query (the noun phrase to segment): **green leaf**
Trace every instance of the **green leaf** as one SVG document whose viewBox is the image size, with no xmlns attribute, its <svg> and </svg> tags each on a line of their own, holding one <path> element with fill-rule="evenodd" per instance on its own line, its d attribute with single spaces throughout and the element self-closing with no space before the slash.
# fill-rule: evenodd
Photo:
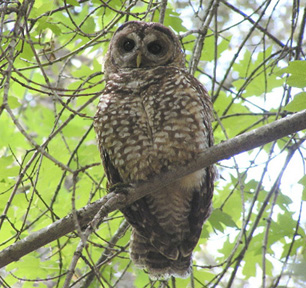
<svg viewBox="0 0 306 288">
<path fill-rule="evenodd" d="M 304 187 L 302 194 L 302 200 L 305 201 L 306 201 L 306 175 L 305 175 L 297 182 L 302 185 L 303 185 L 303 189 Z"/>
<path fill-rule="evenodd" d="M 138 269 L 134 268 L 135 270 L 134 269 L 136 276 L 136 277 L 134 281 L 134 287 L 146 287 L 146 286 L 148 282 L 148 276 L 142 269 Z"/>
<path fill-rule="evenodd" d="M 55 35 L 59 36 L 62 32 L 58 25 L 52 23 L 46 22 L 45 24 L 45 28 L 49 28 Z"/>
<path fill-rule="evenodd" d="M 306 283 L 306 273 L 305 275 L 306 267 L 306 261 L 304 260 L 299 263 L 294 263 L 290 264 L 290 271 L 294 271 L 293 272 L 296 277 L 300 277 L 300 279 L 304 282 L 302 283 Z"/>
<path fill-rule="evenodd" d="M 233 66 L 233 70 L 237 72 L 241 78 L 245 78 L 248 74 L 248 70 L 251 64 L 251 54 L 249 50 L 246 50 L 244 55 L 243 59 L 238 62 L 236 62 Z"/>
<path fill-rule="evenodd" d="M 193 271 L 193 275 L 195 279 L 201 279 L 201 283 L 206 283 L 212 279 L 215 275 L 213 272 L 208 269 L 198 268 L 194 268 Z M 193 286 L 190 286 L 190 282 L 188 278 L 186 279 L 183 280 L 188 280 L 186 282 L 181 279 L 180 279 L 182 282 L 178 282 L 179 286 L 178 284 L 177 287 L 187 287 L 189 288 Z M 196 281 L 195 285 L 196 283 L 195 287 L 202 288 L 203 288 L 203 286 L 198 283 Z M 207 287 L 208 286 L 204 286 L 204 287 Z"/>
<path fill-rule="evenodd" d="M 8 99 L 8 103 L 11 109 L 14 109 L 22 105 L 20 104 L 22 103 L 20 103 L 18 98 L 13 96 L 10 96 Z M 0 105 L 1 107 L 1 103 Z"/>
<path fill-rule="evenodd" d="M 80 6 L 80 5 L 77 0 L 66 0 L 67 3 L 74 6 Z"/>
<path fill-rule="evenodd" d="M 262 125 L 257 122 L 261 119 L 261 116 L 255 116 L 249 117 L 250 110 L 246 107 L 240 103 L 239 102 L 231 105 L 231 106 L 228 110 L 227 115 L 232 117 L 228 117 L 224 119 L 222 119 L 222 123 L 226 129 L 228 137 L 231 138 L 249 129 L 253 129 L 260 125 Z M 255 125 L 256 122 L 257 124 Z"/>
<path fill-rule="evenodd" d="M 244 263 L 243 267 L 242 272 L 247 278 L 251 277 L 255 277 L 257 273 L 257 265 L 260 266 L 261 266 L 262 260 L 262 255 L 255 255 L 251 252 L 252 253 L 246 253 L 246 255 L 244 258 Z M 265 270 L 266 275 L 272 275 L 273 266 L 271 262 L 266 258 L 265 257 L 266 272 Z"/>
<path fill-rule="evenodd" d="M 283 84 L 283 80 L 278 78 L 276 73 L 272 73 L 272 67 L 276 68 L 273 64 L 269 66 L 270 62 L 268 60 L 265 66 L 261 64 L 271 55 L 272 51 L 272 46 L 269 46 L 264 52 L 251 54 L 250 50 L 246 50 L 245 54 L 243 59 L 233 65 L 233 70 L 239 73 L 239 79 L 232 83 L 237 91 L 242 90 L 244 97 L 255 96 L 260 96 L 267 92 L 271 92 L 273 88 L 279 87 Z M 246 84 L 246 80 L 250 81 Z"/>
<path fill-rule="evenodd" d="M 287 211 L 289 207 L 289 206 L 292 202 L 291 198 L 287 196 L 280 192 L 277 198 L 277 201 L 276 202 L 279 207 L 284 211 Z"/>
<path fill-rule="evenodd" d="M 89 17 L 81 28 L 84 32 L 90 34 L 95 32 L 95 25 L 96 27 L 93 17 Z"/>
<path fill-rule="evenodd" d="M 223 244 L 218 250 L 219 253 L 223 256 L 216 258 L 220 260 L 217 262 L 221 263 L 225 259 L 227 258 L 227 255 L 231 254 L 235 245 L 234 244 L 234 243 L 230 241 L 229 237 L 228 235 L 226 239 L 223 243 Z M 236 241 L 237 239 L 237 234 L 235 239 L 233 240 Z M 232 234 L 231 236 L 233 236 Z"/>
<path fill-rule="evenodd" d="M 259 263 L 260 259 L 260 256 L 251 255 L 253 256 L 249 257 L 246 256 L 248 256 L 247 254 L 244 258 L 245 260 L 242 271 L 243 275 L 245 275 L 247 278 L 256 276 L 256 264 Z"/>
<path fill-rule="evenodd" d="M 224 227 L 237 227 L 236 223 L 233 221 L 230 215 L 226 213 L 219 209 L 215 209 L 211 215 L 209 219 L 210 224 L 216 229 L 222 232 L 224 232 Z"/>
<path fill-rule="evenodd" d="M 30 62 L 34 55 L 33 50 L 33 48 L 28 43 L 24 43 L 24 45 L 22 49 L 22 53 L 20 55 L 21 58 L 24 59 L 22 58 L 29 60 Z"/>
<path fill-rule="evenodd" d="M 306 92 L 302 92 L 295 95 L 293 100 L 288 104 L 284 107 L 284 110 L 291 111 L 291 112 L 295 112 L 300 111 L 306 109 Z"/>
<path fill-rule="evenodd" d="M 9 147 L 14 150 L 19 148 L 20 152 L 24 150 L 29 148 L 29 144 L 28 143 L 23 136 L 16 128 L 10 118 L 9 119 L 7 113 L 3 113 L 1 116 L 1 126 L 0 130 L 1 130 L 0 144 L 1 150 L 4 146 L 6 150 L 8 146 Z"/>
<path fill-rule="evenodd" d="M 184 25 L 179 13 L 178 13 L 171 8 L 167 8 L 166 10 L 166 14 L 165 18 L 164 25 L 169 27 L 169 26 L 173 28 L 176 32 L 183 32 L 187 31 L 186 27 Z M 159 14 L 155 13 L 157 17 L 157 14 L 159 18 Z M 158 20 L 156 17 L 156 22 L 158 22 Z"/>
<path fill-rule="evenodd" d="M 15 275 L 19 275 L 17 276 L 21 278 L 36 279 L 43 278 L 47 276 L 50 272 L 50 270 L 54 264 L 54 262 L 50 260 L 45 261 L 41 261 L 39 253 L 35 252 L 25 256 L 20 260 L 9 265 L 10 268 L 14 267 L 14 269 L 17 268 Z M 24 263 L 24 265 L 20 265 L 20 263 Z M 33 288 L 33 283 L 31 283 L 31 284 Z"/>
<path fill-rule="evenodd" d="M 289 62 L 289 65 L 285 68 L 281 70 L 276 73 L 279 77 L 280 76 L 285 73 L 291 74 L 290 75 L 287 80 L 288 85 L 296 87 L 302 88 L 306 87 L 306 61 L 298 60 L 296 61 Z"/>
<path fill-rule="evenodd" d="M 34 6 L 32 10 L 31 11 L 31 17 L 35 18 L 42 15 L 46 12 L 51 11 L 56 4 L 56 1 L 47 1 L 43 0 L 37 1 L 37 0 L 34 2 Z"/>
<path fill-rule="evenodd" d="M 288 255 L 289 254 L 291 256 L 295 256 L 299 254 L 299 250 L 304 249 L 303 247 L 305 247 L 305 238 L 300 237 L 302 238 L 298 239 L 296 239 L 292 246 L 292 242 L 290 242 L 286 243 L 283 247 L 283 252 L 281 256 L 282 259 L 286 258 Z M 304 254 L 306 253 L 304 252 L 303 252 Z"/>
<path fill-rule="evenodd" d="M 211 35 L 210 36 L 205 38 L 204 46 L 202 52 L 201 56 L 201 60 L 207 61 L 211 61 L 214 60 L 215 56 L 215 36 L 214 36 L 212 31 L 210 31 L 207 33 Z M 230 42 L 230 38 L 222 39 L 220 42 L 220 37 L 217 46 L 217 53 L 216 57 L 220 57 L 221 53 L 228 49 Z"/>
<path fill-rule="evenodd" d="M 0 180 L 8 177 L 12 177 L 17 176 L 19 171 L 19 167 L 17 166 L 13 166 L 14 160 L 12 156 L 7 156 L 9 157 L 1 157 L 0 160 Z"/>
<path fill-rule="evenodd" d="M 46 17 L 42 17 L 37 21 L 38 25 L 36 26 L 36 30 L 39 32 L 45 32 L 46 29 L 50 29 L 55 35 L 61 35 L 62 31 L 57 24 L 53 23 L 55 22 L 52 17 L 48 16 L 44 16 Z"/>
<path fill-rule="evenodd" d="M 305 175 L 297 182 L 300 184 L 304 186 L 305 188 L 306 186 L 306 175 Z"/>
</svg>

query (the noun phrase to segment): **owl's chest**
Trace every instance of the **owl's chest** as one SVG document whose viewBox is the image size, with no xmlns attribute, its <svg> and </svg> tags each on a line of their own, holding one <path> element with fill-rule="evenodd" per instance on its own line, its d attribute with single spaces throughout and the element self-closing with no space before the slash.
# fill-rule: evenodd
<svg viewBox="0 0 306 288">
<path fill-rule="evenodd" d="M 111 136 L 121 141 L 127 141 L 127 144 L 139 143 L 146 146 L 153 141 L 153 133 L 160 124 L 158 117 L 160 114 L 159 110 L 160 104 L 154 97 L 156 91 L 153 92 L 152 89 L 147 89 L 143 91 L 139 91 L 138 89 L 126 89 L 115 92 L 104 94 L 101 98 L 99 105 L 99 111 L 101 118 L 100 126 L 103 132 L 103 138 L 106 145 L 108 141 L 107 136 Z M 143 140 L 147 143 L 142 143 Z"/>
<path fill-rule="evenodd" d="M 190 139 L 190 133 L 197 130 L 194 111 L 189 111 L 192 105 L 188 102 L 192 101 L 187 93 L 185 95 L 171 91 L 162 92 L 160 85 L 151 85 L 141 89 L 123 89 L 104 94 L 100 101 L 99 106 L 101 117 L 101 128 L 105 137 L 111 135 L 117 139 L 133 141 L 138 142 L 139 139 L 147 140 L 144 146 L 151 145 L 158 145 L 158 143 L 173 142 L 181 134 L 180 142 Z"/>
</svg>

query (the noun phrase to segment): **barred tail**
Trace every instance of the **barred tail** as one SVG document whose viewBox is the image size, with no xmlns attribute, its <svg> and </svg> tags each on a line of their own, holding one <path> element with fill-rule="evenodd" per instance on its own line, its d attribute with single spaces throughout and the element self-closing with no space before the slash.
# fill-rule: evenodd
<svg viewBox="0 0 306 288">
<path fill-rule="evenodd" d="M 177 259 L 172 260 L 159 253 L 158 250 L 151 245 L 148 239 L 145 238 L 140 235 L 133 229 L 132 233 L 132 237 L 130 245 L 130 252 L 131 258 L 136 266 L 143 269 L 146 269 L 149 274 L 150 278 L 154 280 L 163 278 L 166 279 L 172 276 L 176 277 L 185 278 L 189 276 L 191 269 L 191 253 L 184 257 L 180 252 Z"/>
</svg>

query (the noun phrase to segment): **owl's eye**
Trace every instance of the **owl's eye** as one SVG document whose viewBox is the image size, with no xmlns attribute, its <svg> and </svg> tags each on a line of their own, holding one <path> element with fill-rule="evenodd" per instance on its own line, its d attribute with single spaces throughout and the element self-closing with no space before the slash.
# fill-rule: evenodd
<svg viewBox="0 0 306 288">
<path fill-rule="evenodd" d="M 135 46 L 135 42 L 133 40 L 129 39 L 128 39 L 124 41 L 123 46 L 124 50 L 127 52 L 128 52 L 132 51 Z"/>
<path fill-rule="evenodd" d="M 147 47 L 148 51 L 153 54 L 156 55 L 160 54 L 162 52 L 162 48 L 161 44 L 157 41 L 155 41 L 150 43 L 149 43 Z"/>
</svg>

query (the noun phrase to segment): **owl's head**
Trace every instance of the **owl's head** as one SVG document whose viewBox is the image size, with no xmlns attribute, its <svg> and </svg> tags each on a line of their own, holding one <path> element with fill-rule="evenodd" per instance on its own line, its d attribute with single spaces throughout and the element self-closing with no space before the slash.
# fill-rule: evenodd
<svg viewBox="0 0 306 288">
<path fill-rule="evenodd" d="M 176 36 L 170 29 L 158 23 L 149 23 L 134 21 L 130 21 L 120 26 L 113 36 L 110 43 L 109 49 L 106 56 L 105 68 L 106 72 L 114 72 L 119 69 L 124 68 L 136 69 L 143 68 L 152 68 L 160 66 L 173 66 L 182 68 L 185 64 L 184 57 L 179 39 Z"/>
</svg>

